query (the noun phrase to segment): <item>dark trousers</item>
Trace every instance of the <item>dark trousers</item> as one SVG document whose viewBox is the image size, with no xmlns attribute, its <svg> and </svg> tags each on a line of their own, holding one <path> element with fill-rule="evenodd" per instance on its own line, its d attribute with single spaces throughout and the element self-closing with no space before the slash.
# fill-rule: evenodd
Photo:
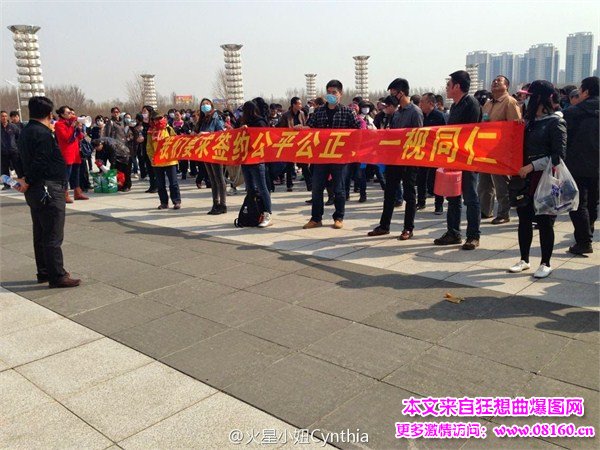
<svg viewBox="0 0 600 450">
<path fill-rule="evenodd" d="M 76 189 L 80 187 L 80 168 L 81 164 L 66 165 L 66 177 L 69 181 L 71 189 Z"/>
<path fill-rule="evenodd" d="M 382 215 L 380 221 L 380 227 L 389 231 L 395 204 L 397 200 L 398 190 L 401 182 L 403 187 L 403 198 L 405 203 L 404 230 L 413 231 L 416 212 L 416 194 L 415 189 L 417 173 L 417 169 L 409 166 L 386 166 L 385 177 L 384 204 Z"/>
<path fill-rule="evenodd" d="M 298 166 L 301 170 L 302 171 L 302 175 L 306 184 L 307 191 L 311 191 L 312 189 L 312 177 L 311 166 L 308 164 L 303 164 L 299 163 Z"/>
<path fill-rule="evenodd" d="M 358 171 L 360 170 L 360 163 L 350 163 L 346 165 L 345 184 L 345 192 L 347 197 L 350 193 L 351 185 L 352 181 L 354 181 L 355 188 L 358 187 L 356 182 L 359 182 L 359 175 Z"/>
<path fill-rule="evenodd" d="M 326 185 L 328 176 L 332 174 L 332 189 L 335 200 L 335 211 L 333 215 L 333 220 L 343 220 L 345 212 L 345 190 L 344 186 L 345 164 L 312 164 L 312 204 L 311 221 L 320 222 L 324 213 L 323 191 Z"/>
<path fill-rule="evenodd" d="M 579 190 L 579 205 L 577 210 L 569 212 L 574 228 L 574 235 L 576 243 L 582 245 L 588 245 L 592 243 L 595 222 L 598 216 L 599 188 L 599 177 L 574 177 Z"/>
<path fill-rule="evenodd" d="M 292 188 L 293 186 L 293 181 L 295 174 L 295 163 L 293 162 L 290 162 L 286 163 L 285 171 L 286 181 L 286 187 L 288 188 Z"/>
<path fill-rule="evenodd" d="M 549 266 L 553 250 L 555 236 L 553 227 L 555 220 L 555 216 L 545 215 L 536 215 L 534 209 L 532 200 L 528 205 L 523 207 L 517 208 L 517 212 L 519 220 L 518 229 L 518 237 L 521 259 L 529 263 L 529 256 L 533 235 L 533 221 L 537 223 L 540 237 L 541 253 L 541 262 Z"/>
<path fill-rule="evenodd" d="M 204 162 L 199 162 L 197 166 L 196 183 L 198 185 L 202 183 L 204 181 L 207 187 L 211 186 L 209 175 Z"/>
<path fill-rule="evenodd" d="M 433 194 L 435 180 L 436 168 L 420 167 L 419 166 L 417 176 L 417 191 L 418 199 L 417 204 L 424 206 L 426 205 L 426 199 L 428 194 Z M 435 205 L 436 209 L 443 207 L 444 198 L 441 196 L 435 195 Z"/>
<path fill-rule="evenodd" d="M 141 178 L 145 178 L 148 174 L 148 166 L 146 160 L 146 154 L 142 146 L 143 145 L 138 145 L 137 150 L 137 156 L 140 176 Z"/>
<path fill-rule="evenodd" d="M 89 176 L 88 164 L 87 163 L 87 159 L 88 158 L 84 159 L 80 167 L 79 176 L 79 185 L 82 189 L 87 190 L 91 187 Z"/>
<path fill-rule="evenodd" d="M 0 158 L 1 164 L 1 175 L 10 175 L 10 167 L 12 166 L 16 173 L 18 178 L 23 178 L 24 174 L 21 161 L 20 156 L 18 152 L 11 152 L 9 153 L 3 153 Z"/>
<path fill-rule="evenodd" d="M 153 167 L 155 174 L 157 185 L 159 198 L 162 205 L 168 205 L 169 199 L 166 188 L 166 180 L 168 177 L 169 185 L 169 193 L 173 204 L 177 204 L 181 203 L 181 198 L 177 178 L 177 165 L 169 165 L 171 166 Z"/>
<path fill-rule="evenodd" d="M 63 256 L 61 248 L 64 234 L 65 214 L 65 195 L 66 183 L 58 182 L 45 182 L 51 197 L 45 205 L 40 202 L 45 192 L 43 185 L 31 185 L 24 195 L 30 208 L 33 226 L 33 240 L 37 272 L 38 276 L 47 277 L 51 283 L 57 282 L 60 278 L 67 274 L 63 266 Z"/>
<path fill-rule="evenodd" d="M 129 158 L 128 162 L 123 162 L 115 161 L 115 167 L 118 171 L 123 173 L 125 178 L 124 183 L 121 190 L 130 189 L 132 185 L 131 178 L 132 168 L 133 162 L 131 158 Z"/>
<path fill-rule="evenodd" d="M 266 171 L 266 167 L 265 163 L 242 165 L 242 170 L 245 182 L 246 188 L 248 194 L 259 195 L 263 203 L 264 212 L 272 213 L 271 207 L 272 208 L 270 193 L 267 184 Z"/>
<path fill-rule="evenodd" d="M 148 156 L 144 152 L 144 157 L 146 169 L 149 179 L 150 184 L 149 189 L 157 189 L 157 184 L 155 171 Z"/>
<path fill-rule="evenodd" d="M 467 229 L 466 231 L 467 239 L 480 239 L 480 233 L 481 211 L 477 189 L 479 174 L 475 172 L 462 171 L 462 196 L 450 197 L 448 199 L 447 226 L 448 232 L 456 236 L 461 236 L 460 226 L 461 222 L 462 201 L 463 199 L 467 209 Z"/>
</svg>

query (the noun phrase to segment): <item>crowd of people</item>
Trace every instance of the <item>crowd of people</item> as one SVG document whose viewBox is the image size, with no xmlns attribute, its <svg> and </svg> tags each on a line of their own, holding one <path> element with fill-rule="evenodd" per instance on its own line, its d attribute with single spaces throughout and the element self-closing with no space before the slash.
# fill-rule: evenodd
<svg viewBox="0 0 600 450">
<path fill-rule="evenodd" d="M 298 97 L 291 98 L 287 109 L 277 104 L 269 104 L 259 97 L 245 103 L 234 110 L 218 110 L 209 98 L 202 99 L 198 110 L 170 110 L 163 114 L 146 104 L 138 113 L 123 112 L 116 106 L 110 110 L 110 117 L 97 116 L 89 128 L 70 106 L 60 106 L 48 119 L 65 166 L 60 182 L 65 182 L 63 196 L 66 203 L 89 199 L 85 193 L 90 187 L 89 173 L 97 167 L 113 167 L 123 174 L 119 189 L 127 193 L 132 187 L 132 178 L 149 181 L 148 193 L 158 193 L 160 209 L 181 209 L 180 179 L 195 177 L 196 187 L 211 188 L 213 205 L 208 214 L 227 214 L 227 196 L 235 193 L 243 183 L 248 194 L 258 196 L 264 209 L 259 227 L 267 227 L 273 224 L 271 194 L 279 183 L 293 192 L 294 181 L 302 176 L 310 197 L 311 216 L 304 229 L 322 227 L 325 205 L 334 205 L 333 228 L 343 229 L 346 202 L 350 199 L 352 183 L 360 203 L 367 202 L 367 180 L 376 180 L 384 191 L 380 222 L 367 235 L 378 236 L 389 234 L 394 209 L 404 206 L 403 228 L 398 240 L 408 240 L 414 236 L 416 214 L 427 207 L 427 197 L 434 197 L 434 214 L 441 215 L 447 200 L 447 231 L 434 241 L 434 245 L 460 245 L 464 251 L 479 248 L 481 219 L 491 219 L 493 225 L 509 223 L 511 206 L 517 206 L 520 261 L 508 269 L 514 273 L 530 269 L 530 251 L 534 226 L 539 229 L 542 259 L 533 277 L 544 278 L 552 272 L 551 259 L 554 243 L 554 216 L 536 214 L 532 198 L 546 165 L 557 166 L 563 160 L 575 179 L 580 193 L 579 208 L 570 213 L 574 228 L 575 244 L 568 250 L 575 254 L 593 253 L 592 241 L 598 206 L 598 77 L 584 78 L 579 87 L 571 86 L 558 91 L 549 81 L 538 80 L 524 86 L 514 95 L 509 94 L 511 80 L 499 74 L 493 81 L 490 90 L 468 95 L 471 82 L 468 72 L 460 70 L 450 74 L 446 87 L 447 98 L 452 100 L 451 109 L 445 109 L 443 97 L 432 93 L 411 96 L 409 81 L 397 77 L 388 86 L 389 95 L 374 102 L 356 96 L 348 105 L 342 104 L 343 84 L 335 79 L 326 84 L 326 95 L 304 102 Z M 173 135 L 209 133 L 241 127 L 373 129 L 416 128 L 442 125 L 515 120 L 525 122 L 523 166 L 516 177 L 462 171 L 462 195 L 446 198 L 433 194 L 435 169 L 408 166 L 352 164 L 322 164 L 266 163 L 232 166 L 183 160 L 156 164 L 153 159 L 159 141 Z M 23 186 L 31 185 L 31 178 L 20 136 L 24 131 L 18 113 L 2 111 L 2 174 L 9 174 L 12 167 Z M 463 202 L 466 208 L 466 232 L 464 241 L 460 226 Z M 513 198 L 513 192 L 521 193 L 518 203 Z M 38 275 L 48 273 L 38 267 Z M 32 115 L 33 122 L 40 121 Z"/>
</svg>

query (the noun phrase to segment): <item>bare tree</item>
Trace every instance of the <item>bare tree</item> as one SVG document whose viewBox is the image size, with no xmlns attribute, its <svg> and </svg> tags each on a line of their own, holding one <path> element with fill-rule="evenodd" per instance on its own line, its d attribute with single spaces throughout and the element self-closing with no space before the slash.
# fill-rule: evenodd
<svg viewBox="0 0 600 450">
<path fill-rule="evenodd" d="M 143 105 L 144 101 L 143 94 L 143 81 L 140 75 L 136 73 L 134 74 L 134 78 L 126 82 L 127 104 L 128 105 L 135 110 L 141 109 Z"/>
<path fill-rule="evenodd" d="M 47 86 L 45 90 L 46 96 L 51 99 L 57 108 L 64 105 L 68 106 L 73 109 L 74 109 L 77 114 L 84 114 L 90 104 L 84 93 L 79 86 L 73 85 L 59 85 L 57 86 Z"/>
<path fill-rule="evenodd" d="M 12 86 L 2 86 L 0 89 L 0 104 L 2 109 L 7 111 L 18 110 L 17 101 L 17 89 Z"/>
<path fill-rule="evenodd" d="M 213 97 L 221 99 L 227 99 L 227 80 L 225 68 L 221 68 L 216 71 L 215 80 L 213 84 Z"/>
</svg>

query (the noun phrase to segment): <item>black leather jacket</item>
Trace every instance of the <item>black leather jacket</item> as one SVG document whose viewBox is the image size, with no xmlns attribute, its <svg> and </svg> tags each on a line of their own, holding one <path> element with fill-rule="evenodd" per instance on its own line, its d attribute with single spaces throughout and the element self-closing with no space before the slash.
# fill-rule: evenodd
<svg viewBox="0 0 600 450">
<path fill-rule="evenodd" d="M 524 147 L 524 165 L 532 163 L 536 171 L 543 170 L 547 164 L 547 158 L 550 157 L 553 165 L 557 165 L 561 157 L 564 161 L 567 142 L 567 129 L 565 120 L 556 114 L 552 114 L 538 118 L 532 123 L 528 123 L 525 130 Z"/>
</svg>

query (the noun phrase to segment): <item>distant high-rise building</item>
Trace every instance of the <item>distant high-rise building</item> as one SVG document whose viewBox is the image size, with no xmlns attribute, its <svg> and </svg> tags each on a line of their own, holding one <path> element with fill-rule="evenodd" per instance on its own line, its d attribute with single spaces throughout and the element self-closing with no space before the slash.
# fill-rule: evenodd
<svg viewBox="0 0 600 450">
<path fill-rule="evenodd" d="M 597 65 L 595 75 L 596 76 L 600 77 L 600 44 L 597 49 Z"/>
<path fill-rule="evenodd" d="M 514 77 L 514 73 L 515 55 L 511 52 L 504 52 L 499 54 L 492 54 L 490 57 L 490 70 L 489 74 L 488 85 L 484 86 L 485 89 L 490 89 L 491 83 L 495 77 L 499 75 L 503 75 L 509 79 L 512 83 Z"/>
<path fill-rule="evenodd" d="M 591 32 L 580 32 L 567 35 L 566 58 L 566 77 L 565 82 L 571 84 L 577 84 L 584 78 L 589 77 L 592 71 L 593 49 L 593 36 Z"/>
<path fill-rule="evenodd" d="M 490 80 L 489 78 L 490 68 L 490 56 L 487 51 L 483 51 L 474 51 L 467 54 L 466 61 L 466 66 L 478 65 L 478 84 L 477 88 L 482 89 L 488 85 Z"/>
<path fill-rule="evenodd" d="M 539 80 L 540 79 L 547 80 L 553 83 L 558 82 L 559 55 L 558 50 L 553 44 L 547 43 L 542 44 L 537 44 L 530 47 L 526 54 L 527 74 L 527 81 Z"/>
<path fill-rule="evenodd" d="M 527 77 L 527 67 L 525 55 L 515 55 L 514 59 L 513 74 L 513 79 L 511 79 L 511 91 L 515 90 L 518 86 L 528 82 Z"/>
<path fill-rule="evenodd" d="M 560 69 L 559 71 L 558 78 L 558 85 L 564 85 L 565 83 L 566 76 L 566 72 L 564 69 Z"/>
</svg>

